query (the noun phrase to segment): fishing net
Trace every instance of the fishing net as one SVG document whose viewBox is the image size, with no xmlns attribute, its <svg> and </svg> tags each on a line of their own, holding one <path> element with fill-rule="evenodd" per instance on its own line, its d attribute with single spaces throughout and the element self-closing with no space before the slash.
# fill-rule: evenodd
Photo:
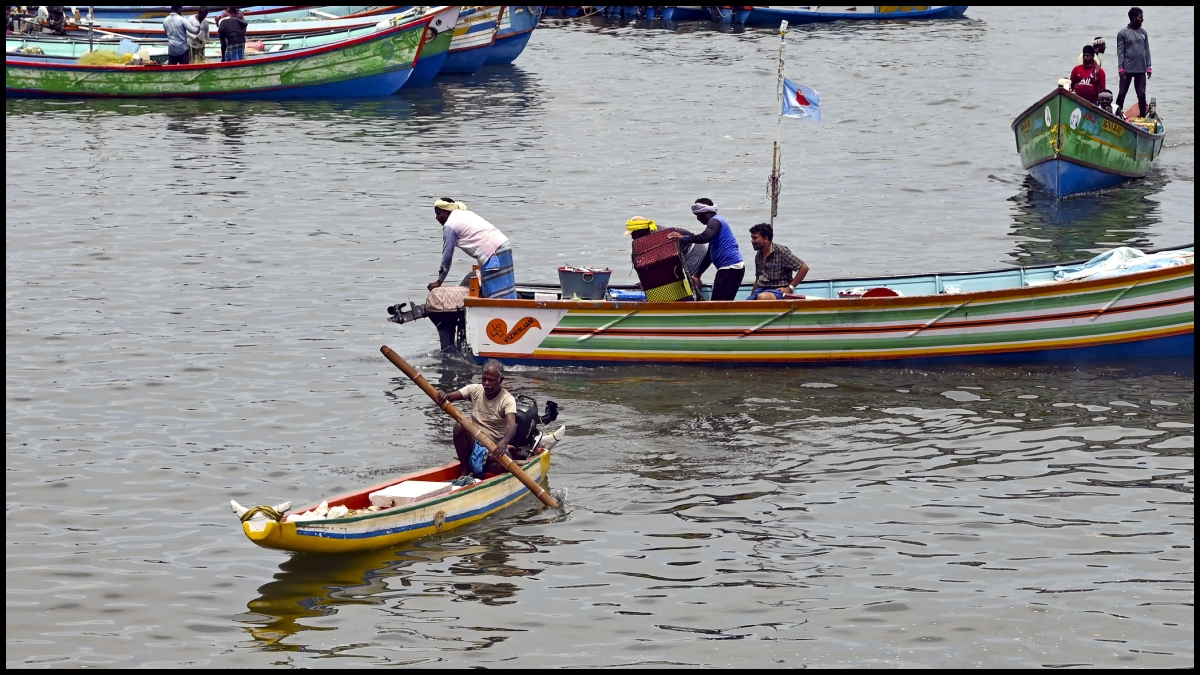
<svg viewBox="0 0 1200 675">
<path fill-rule="evenodd" d="M 119 54 L 114 51 L 106 50 L 98 50 L 85 53 L 77 62 L 81 65 L 122 65 L 132 62 L 132 54 Z"/>
</svg>

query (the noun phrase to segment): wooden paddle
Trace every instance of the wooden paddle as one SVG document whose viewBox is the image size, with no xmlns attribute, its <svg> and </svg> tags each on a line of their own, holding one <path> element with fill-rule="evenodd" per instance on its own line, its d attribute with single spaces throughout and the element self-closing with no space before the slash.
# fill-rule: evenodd
<svg viewBox="0 0 1200 675">
<path fill-rule="evenodd" d="M 496 452 L 497 445 L 469 419 L 449 401 L 445 401 L 439 406 L 460 424 L 482 445 L 515 477 L 546 505 L 552 508 L 559 508 L 559 503 L 555 499 L 505 454 Z M 413 367 L 386 345 L 381 347 L 381 353 L 436 402 L 437 398 L 437 390 Z"/>
</svg>

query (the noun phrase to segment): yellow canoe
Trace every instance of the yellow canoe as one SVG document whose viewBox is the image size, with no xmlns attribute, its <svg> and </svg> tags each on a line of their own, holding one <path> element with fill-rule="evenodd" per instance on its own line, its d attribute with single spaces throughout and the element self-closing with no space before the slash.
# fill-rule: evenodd
<svg viewBox="0 0 1200 675">
<path fill-rule="evenodd" d="M 267 548 L 301 552 L 338 553 L 360 551 L 386 547 L 453 529 L 481 519 L 514 503 L 530 492 L 510 473 L 493 476 L 467 487 L 456 489 L 451 493 L 384 510 L 325 520 L 290 522 L 286 517 L 278 521 L 261 515 L 242 521 L 243 532 L 255 544 Z M 328 507 L 345 506 L 353 512 L 370 507 L 369 494 L 410 480 L 448 482 L 458 477 L 460 469 L 457 461 L 442 467 L 429 469 L 376 485 L 325 499 Z M 550 468 L 550 450 L 541 449 L 521 464 L 522 469 L 536 481 L 542 482 Z M 294 509 L 292 513 L 303 513 L 318 508 L 319 502 L 303 508 Z"/>
</svg>

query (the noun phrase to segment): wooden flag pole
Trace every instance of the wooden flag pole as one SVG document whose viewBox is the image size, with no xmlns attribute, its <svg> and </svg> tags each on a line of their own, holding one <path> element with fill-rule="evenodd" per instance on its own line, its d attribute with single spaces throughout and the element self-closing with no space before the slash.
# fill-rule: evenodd
<svg viewBox="0 0 1200 675">
<path fill-rule="evenodd" d="M 776 100 L 777 100 L 777 131 L 773 149 L 772 170 L 767 187 L 767 193 L 771 203 L 770 223 L 773 228 L 778 212 L 778 201 L 781 188 L 780 184 L 781 168 L 781 128 L 782 124 L 785 68 L 785 55 L 786 35 L 788 22 L 784 19 L 779 28 L 780 38 Z"/>
</svg>

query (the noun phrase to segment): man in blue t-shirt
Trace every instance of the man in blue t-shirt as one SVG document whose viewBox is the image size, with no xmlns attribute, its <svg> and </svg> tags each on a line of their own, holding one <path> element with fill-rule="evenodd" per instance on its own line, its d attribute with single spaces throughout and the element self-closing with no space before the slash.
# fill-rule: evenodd
<svg viewBox="0 0 1200 675">
<path fill-rule="evenodd" d="M 692 271 L 699 287 L 699 276 L 707 269 L 709 263 L 717 268 L 711 295 L 712 301 L 727 301 L 735 299 L 745 272 L 745 266 L 733 231 L 727 220 L 717 214 L 718 208 L 710 199 L 700 198 L 692 205 L 692 212 L 698 221 L 706 226 L 706 230 L 696 235 L 680 229 L 669 233 L 667 238 L 680 240 L 685 244 L 708 244 L 708 253 L 698 269 Z"/>
</svg>

